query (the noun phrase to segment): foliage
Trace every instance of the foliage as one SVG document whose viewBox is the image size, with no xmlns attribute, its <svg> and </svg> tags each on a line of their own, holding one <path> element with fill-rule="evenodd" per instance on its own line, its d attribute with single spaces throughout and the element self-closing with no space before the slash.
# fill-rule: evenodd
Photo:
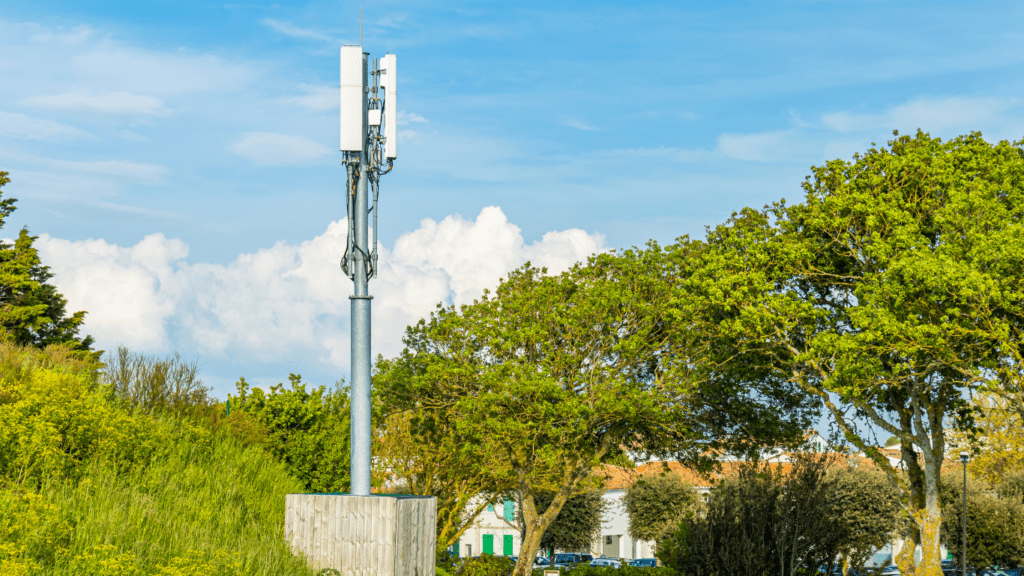
<svg viewBox="0 0 1024 576">
<path fill-rule="evenodd" d="M 940 573 L 938 473 L 946 452 L 946 422 L 968 430 L 973 424 L 965 392 L 982 386 L 1010 388 L 1021 382 L 1021 306 L 1024 302 L 1024 283 L 1019 272 L 1024 264 L 1024 153 L 1021 143 L 988 144 L 976 133 L 945 142 L 919 132 L 915 137 L 902 136 L 851 161 L 835 160 L 814 168 L 804 185 L 805 202 L 790 206 L 781 201 L 760 211 L 747 208 L 707 234 L 707 242 L 682 241 L 671 250 L 687 278 L 680 293 L 681 328 L 704 342 L 706 360 L 701 363 L 711 377 L 794 382 L 819 398 L 849 442 L 868 454 L 899 488 L 901 503 L 910 521 L 911 545 L 904 547 L 897 561 L 904 573 Z M 897 475 L 877 448 L 872 429 L 898 437 L 908 475 Z M 915 548 L 923 549 L 921 565 L 913 567 Z"/>
<path fill-rule="evenodd" d="M 633 539 L 660 541 L 666 538 L 687 516 L 699 512 L 702 507 L 702 501 L 695 487 L 681 478 L 678 474 L 667 472 L 656 475 L 642 476 L 625 491 L 623 502 L 629 523 L 628 532 Z"/>
<path fill-rule="evenodd" d="M 453 576 L 511 576 L 513 565 L 508 558 L 501 556 L 496 556 L 484 554 L 477 557 L 467 558 L 458 563 Z"/>
<path fill-rule="evenodd" d="M 38 367 L 37 362 L 46 361 L 48 354 L 28 351 L 10 343 L 0 345 L 0 357 L 4 369 L 0 389 L 0 477 L 15 485 L 30 483 L 36 486 L 51 477 L 75 478 L 81 471 L 83 464 L 93 458 L 107 456 L 115 458 L 119 467 L 143 466 L 167 443 L 169 432 L 162 429 L 154 430 L 149 419 L 134 417 L 109 404 L 96 389 L 94 376 L 79 365 Z M 186 427 L 175 433 L 187 436 L 192 430 Z"/>
<path fill-rule="evenodd" d="M 1014 497 L 1024 499 L 1024 470 L 1022 470 L 1007 475 L 1007 476 L 1000 478 L 1000 482 L 996 486 L 996 490 L 1001 497 Z"/>
<path fill-rule="evenodd" d="M 545 532 L 541 540 L 540 548 L 549 551 L 552 559 L 556 549 L 568 551 L 588 550 L 594 541 L 601 533 L 602 520 L 606 507 L 602 490 L 593 489 L 570 496 Z M 535 501 L 538 511 L 546 510 L 554 498 L 554 492 L 542 492 L 536 496 Z"/>
<path fill-rule="evenodd" d="M 41 351 L 0 342 L 0 570 L 1 574 L 108 575 L 157 575 L 312 574 L 290 551 L 280 532 L 285 493 L 298 491 L 302 486 L 257 446 L 246 447 L 238 440 L 174 418 L 156 418 L 141 411 L 127 411 L 110 402 L 105 389 L 97 383 L 93 364 L 58 346 Z"/>
<path fill-rule="evenodd" d="M 844 466 L 840 463 L 829 471 L 827 482 L 829 489 L 829 508 L 841 531 L 837 541 L 839 553 L 849 567 L 862 567 L 875 552 L 891 542 L 892 536 L 899 528 L 901 512 L 898 493 L 884 473 L 873 467 L 855 466 Z"/>
<path fill-rule="evenodd" d="M 510 483 L 504 482 L 493 473 L 494 467 L 502 468 L 493 456 L 481 450 L 475 445 L 458 444 L 450 430 L 455 425 L 455 421 L 435 421 L 432 430 L 414 433 L 414 423 L 420 421 L 411 410 L 379 416 L 376 421 L 384 423 L 378 429 L 374 449 L 376 473 L 388 492 L 432 496 L 436 497 L 437 528 L 436 545 L 438 562 L 442 561 L 448 548 L 455 543 L 485 509 L 496 502 L 500 494 L 510 489 Z M 379 360 L 374 381 L 376 386 L 383 387 L 385 378 L 403 378 L 401 372 L 384 360 Z"/>
<path fill-rule="evenodd" d="M 102 380 L 110 397 L 132 410 L 140 410 L 150 413 L 183 416 L 193 415 L 196 410 L 212 406 L 214 402 L 210 395 L 210 389 L 202 384 L 198 377 L 198 364 L 194 362 L 185 362 L 176 354 L 165 359 L 150 358 L 142 354 L 132 352 L 124 346 L 119 346 L 115 352 L 106 354 Z"/>
<path fill-rule="evenodd" d="M 1019 520 L 1024 517 L 1024 504 L 1019 496 L 1011 494 L 1001 496 L 993 492 L 992 487 L 984 480 L 968 478 L 967 487 L 967 564 L 977 570 L 999 567 L 1011 567 L 1024 565 L 1024 527 Z M 959 566 L 962 549 L 963 478 L 961 474 L 951 472 L 943 475 L 941 487 L 943 516 L 943 541 L 956 559 Z"/>
<path fill-rule="evenodd" d="M 236 385 L 238 393 L 233 409 L 249 415 L 265 433 L 265 449 L 287 466 L 291 474 L 300 480 L 308 491 L 324 493 L 349 491 L 349 458 L 350 414 L 348 388 L 338 384 L 333 390 L 321 385 L 308 391 L 299 374 L 290 374 L 290 390 L 282 384 L 273 385 L 267 394 L 258 388 L 251 389 L 243 377 Z"/>
<path fill-rule="evenodd" d="M 991 483 L 998 483 L 1003 478 L 1015 472 L 1024 472 L 1024 432 L 1022 428 L 1023 416 L 1013 408 L 1012 402 L 1002 395 L 984 391 L 974 394 L 971 403 L 975 416 L 975 426 L 971 429 L 950 431 L 949 442 L 954 452 L 962 450 L 969 451 L 972 455 L 970 467 L 970 473 Z"/>
<path fill-rule="evenodd" d="M 662 563 L 688 575 L 754 574 L 788 576 L 800 574 L 833 573 L 838 559 L 844 559 L 847 567 L 860 568 L 879 544 L 887 542 L 895 527 L 897 503 L 894 493 L 877 492 L 879 475 L 867 476 L 854 470 L 828 469 L 830 456 L 802 454 L 796 457 L 789 472 L 779 465 L 751 463 L 741 467 L 736 475 L 720 482 L 711 492 L 705 515 L 687 517 L 662 541 L 657 554 Z M 873 499 L 889 501 L 880 506 Z"/>
<path fill-rule="evenodd" d="M 27 228 L 23 228 L 14 243 L 0 242 L 0 324 L 12 341 L 18 344 L 44 348 L 51 345 L 62 344 L 83 358 L 96 360 L 100 353 L 91 351 L 93 340 L 90 336 L 79 337 L 78 332 L 84 320 L 85 312 L 76 312 L 68 316 L 66 312 L 66 299 L 48 282 L 53 276 L 48 267 L 42 264 L 33 243 L 36 237 L 30 235 Z M 0 228 L 15 209 L 16 199 L 9 198 L 0 200 Z M 10 181 L 7 172 L 0 171 L 0 189 Z"/>
<path fill-rule="evenodd" d="M 578 565 L 568 572 L 573 576 L 675 576 L 675 572 L 673 569 L 663 566 L 651 568 L 649 567 L 645 568 L 623 565 L 619 568 L 600 566 Z"/>
<path fill-rule="evenodd" d="M 596 466 L 619 457 L 624 449 L 697 459 L 718 441 L 758 441 L 765 428 L 777 433 L 780 427 L 760 426 L 756 422 L 774 423 L 789 411 L 759 411 L 733 391 L 748 388 L 736 382 L 716 381 L 700 389 L 677 374 L 670 377 L 660 360 L 672 356 L 665 326 L 669 319 L 662 304 L 670 288 L 656 268 L 657 259 L 645 252 L 631 251 L 624 254 L 599 256 L 556 276 L 527 265 L 510 273 L 493 294 L 487 291 L 479 301 L 460 307 L 438 308 L 431 317 L 406 330 L 404 352 L 387 367 L 402 377 L 381 377 L 378 386 L 392 404 L 416 413 L 415 434 L 425 436 L 442 429 L 454 446 L 471 446 L 492 456 L 500 464 L 491 470 L 499 484 L 510 481 L 522 498 L 525 535 L 516 575 L 526 576 L 546 530 L 572 495 L 585 491 L 583 485 Z M 542 492 L 554 492 L 552 504 L 541 510 L 535 501 Z M 713 405 L 716 399 L 729 404 L 728 409 Z"/>
</svg>

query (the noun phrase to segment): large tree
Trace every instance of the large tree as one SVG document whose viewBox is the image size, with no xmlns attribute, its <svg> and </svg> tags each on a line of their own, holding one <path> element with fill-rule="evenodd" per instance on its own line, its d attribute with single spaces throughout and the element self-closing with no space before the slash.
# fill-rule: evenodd
<svg viewBox="0 0 1024 576">
<path fill-rule="evenodd" d="M 14 242 L 0 241 L 0 326 L 15 343 L 43 348 L 52 344 L 64 345 L 81 356 L 98 360 L 101 353 L 91 351 L 93 340 L 91 336 L 79 337 L 78 333 L 86 313 L 81 311 L 68 315 L 66 311 L 67 300 L 48 282 L 53 276 L 48 266 L 43 265 L 33 244 L 37 237 L 31 236 L 26 228 L 22 228 Z M 0 199 L 0 228 L 15 209 L 16 198 Z M 10 181 L 7 172 L 0 171 L 0 189 Z"/>
<path fill-rule="evenodd" d="M 684 240 L 673 249 L 687 273 L 679 301 L 689 330 L 704 340 L 707 369 L 741 378 L 770 378 L 791 381 L 817 397 L 848 440 L 875 460 L 899 491 L 901 504 L 910 521 L 911 538 L 896 560 L 904 574 L 941 574 L 939 474 L 947 448 L 947 422 L 963 428 L 972 426 L 966 391 L 982 386 L 1014 386 L 1021 381 L 1020 312 L 1024 294 L 1024 154 L 1021 143 L 989 144 L 977 133 L 945 142 L 919 132 L 915 137 L 901 136 L 850 161 L 834 160 L 815 168 L 804 184 L 805 201 L 792 206 L 781 202 L 760 210 L 746 209 L 707 234 L 707 243 Z M 893 470 L 876 447 L 875 428 L 898 438 L 907 474 Z M 914 565 L 914 551 L 921 547 L 921 564 Z"/>
<path fill-rule="evenodd" d="M 745 382 L 727 379 L 702 382 L 698 387 L 686 378 L 685 350 L 676 349 L 668 331 L 665 300 L 672 288 L 662 272 L 658 250 L 598 256 L 557 276 L 527 265 L 510 273 L 493 294 L 487 291 L 479 301 L 460 307 L 442 307 L 406 332 L 404 352 L 390 366 L 402 376 L 394 379 L 382 372 L 376 386 L 393 402 L 418 412 L 417 430 L 447 429 L 455 446 L 475 446 L 505 462 L 497 474 L 510 474 L 522 499 L 525 534 L 515 574 L 528 575 L 544 534 L 571 496 L 583 492 L 595 467 L 620 457 L 625 449 L 640 454 L 656 453 L 695 461 L 720 444 L 752 444 L 763 440 L 762 435 L 795 434 L 803 424 L 800 400 L 787 397 L 772 403 Z M 550 492 L 554 496 L 546 508 L 538 506 L 538 496 Z"/>
</svg>

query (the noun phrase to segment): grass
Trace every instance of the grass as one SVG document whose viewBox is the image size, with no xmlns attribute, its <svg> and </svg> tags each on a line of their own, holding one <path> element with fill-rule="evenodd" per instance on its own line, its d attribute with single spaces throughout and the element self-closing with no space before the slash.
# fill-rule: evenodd
<svg viewBox="0 0 1024 576">
<path fill-rule="evenodd" d="M 42 352 L 0 342 L 0 574 L 7 576 L 53 575 L 58 576 L 312 576 L 316 572 L 291 553 L 283 536 L 284 494 L 304 491 L 301 483 L 257 444 L 232 434 L 229 426 L 212 429 L 193 419 L 135 409 L 113 399 L 93 368 L 67 360 L 58 349 Z"/>
</svg>

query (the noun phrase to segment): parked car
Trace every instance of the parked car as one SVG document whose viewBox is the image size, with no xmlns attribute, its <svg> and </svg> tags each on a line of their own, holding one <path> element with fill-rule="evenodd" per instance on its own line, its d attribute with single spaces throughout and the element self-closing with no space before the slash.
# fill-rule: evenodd
<svg viewBox="0 0 1024 576">
<path fill-rule="evenodd" d="M 588 563 L 594 559 L 594 557 L 590 554 L 577 554 L 580 563 Z"/>
<path fill-rule="evenodd" d="M 652 568 L 657 566 L 657 559 L 635 559 L 628 564 L 635 567 L 652 567 Z"/>
<path fill-rule="evenodd" d="M 621 568 L 621 562 L 617 560 L 609 558 L 597 558 L 589 562 L 589 566 L 600 566 L 616 568 L 616 569 Z"/>
</svg>

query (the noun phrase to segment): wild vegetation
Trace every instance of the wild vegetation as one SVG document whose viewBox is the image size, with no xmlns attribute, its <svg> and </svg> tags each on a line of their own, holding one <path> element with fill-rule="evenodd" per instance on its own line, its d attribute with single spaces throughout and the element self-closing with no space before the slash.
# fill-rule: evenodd
<svg viewBox="0 0 1024 576">
<path fill-rule="evenodd" d="M 191 419 L 157 411 L 131 407 L 132 396 L 118 396 L 98 373 L 98 364 L 64 345 L 41 349 L 0 342 L 0 573 L 7 575 L 160 575 L 311 574 L 301 561 L 290 554 L 281 533 L 285 493 L 303 491 L 303 485 L 259 446 Z"/>
</svg>

